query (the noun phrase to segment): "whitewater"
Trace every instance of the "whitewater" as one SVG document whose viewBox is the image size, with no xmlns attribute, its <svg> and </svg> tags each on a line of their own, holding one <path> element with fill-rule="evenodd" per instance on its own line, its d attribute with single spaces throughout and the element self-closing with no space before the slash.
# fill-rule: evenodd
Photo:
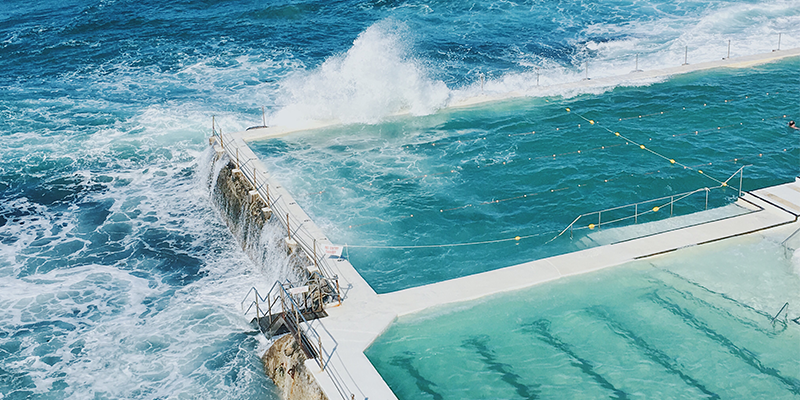
<svg viewBox="0 0 800 400">
<path fill-rule="evenodd" d="M 359 142 L 358 134 L 399 114 L 435 117 L 458 103 L 483 95 L 558 100 L 605 93 L 629 84 L 623 80 L 597 89 L 556 91 L 547 88 L 583 79 L 587 69 L 594 78 L 627 75 L 636 65 L 645 70 L 725 58 L 729 39 L 733 55 L 755 54 L 800 46 L 800 5 L 795 1 L 605 1 L 601 2 L 517 1 L 447 2 L 443 1 L 249 2 L 233 4 L 220 1 L 79 0 L 30 2 L 8 0 L 0 4 L 0 229 L 0 399 L 121 398 L 279 398 L 258 358 L 269 344 L 241 315 L 240 299 L 251 286 L 293 277 L 287 258 L 274 246 L 282 232 L 265 229 L 259 245 L 244 250 L 220 217 L 208 189 L 215 176 L 208 147 L 212 118 L 229 133 L 260 124 L 264 106 L 268 125 L 288 126 L 334 120 L 354 129 L 347 140 Z M 777 84 L 797 93 L 798 79 Z M 645 88 L 665 81 L 660 79 L 635 84 Z"/>
</svg>

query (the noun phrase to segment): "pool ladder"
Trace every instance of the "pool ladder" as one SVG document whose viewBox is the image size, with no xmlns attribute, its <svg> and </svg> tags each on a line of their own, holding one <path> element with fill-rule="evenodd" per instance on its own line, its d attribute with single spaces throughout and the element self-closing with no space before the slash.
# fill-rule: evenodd
<svg viewBox="0 0 800 400">
<path fill-rule="evenodd" d="M 788 310 L 788 308 L 789 304 L 787 301 L 773 318 L 772 318 L 771 322 L 773 325 L 778 318 L 784 311 L 784 310 Z M 789 321 L 795 322 L 793 323 L 800 325 L 800 316 L 799 316 Z M 786 313 L 788 320 L 788 311 Z"/>
</svg>

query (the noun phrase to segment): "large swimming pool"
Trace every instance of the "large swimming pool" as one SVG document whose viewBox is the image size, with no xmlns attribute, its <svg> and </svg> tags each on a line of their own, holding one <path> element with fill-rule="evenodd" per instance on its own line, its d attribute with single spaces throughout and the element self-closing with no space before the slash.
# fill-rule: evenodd
<svg viewBox="0 0 800 400">
<path fill-rule="evenodd" d="M 744 165 L 743 188 L 749 190 L 791 181 L 798 173 L 799 148 L 796 132 L 786 128 L 800 101 L 796 74 L 800 60 L 792 59 L 746 69 L 724 69 L 694 73 L 640 86 L 596 89 L 580 95 L 517 99 L 466 108 L 447 109 L 424 117 L 399 116 L 375 125 L 349 125 L 313 131 L 251 144 L 271 171 L 334 242 L 348 245 L 345 256 L 379 293 L 450 279 L 580 249 L 593 242 L 585 239 L 590 221 L 581 221 L 574 233 L 551 240 L 581 214 L 704 188 L 718 187 Z M 739 183 L 738 174 L 724 187 L 690 196 L 671 207 L 676 216 L 709 209 L 740 211 L 719 208 L 736 200 Z M 660 210 L 636 217 L 638 223 L 665 218 L 671 214 L 663 202 L 639 205 L 639 213 L 661 206 Z M 634 216 L 634 206 L 604 214 L 604 221 Z M 608 228 L 634 223 L 632 217 Z"/>
</svg>

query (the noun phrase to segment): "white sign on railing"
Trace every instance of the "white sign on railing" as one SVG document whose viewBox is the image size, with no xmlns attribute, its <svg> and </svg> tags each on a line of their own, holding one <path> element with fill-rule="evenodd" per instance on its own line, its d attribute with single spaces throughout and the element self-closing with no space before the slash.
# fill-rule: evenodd
<svg viewBox="0 0 800 400">
<path fill-rule="evenodd" d="M 328 255 L 333 255 L 337 257 L 341 257 L 343 249 L 343 246 L 339 246 L 330 244 L 322 244 L 321 246 L 324 253 Z"/>
</svg>

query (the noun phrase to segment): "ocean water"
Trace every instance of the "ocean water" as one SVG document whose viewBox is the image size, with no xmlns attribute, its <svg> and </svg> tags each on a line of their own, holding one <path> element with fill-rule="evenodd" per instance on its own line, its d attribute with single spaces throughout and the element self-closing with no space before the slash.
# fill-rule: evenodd
<svg viewBox="0 0 800 400">
<path fill-rule="evenodd" d="M 709 72 L 626 87 L 622 83 L 586 92 L 554 92 L 540 87 L 583 79 L 587 65 L 590 77 L 616 76 L 633 70 L 635 53 L 642 70 L 682 64 L 713 60 L 724 57 L 731 39 L 731 56 L 768 52 L 777 47 L 779 34 L 782 48 L 800 47 L 800 7 L 795 1 L 629 2 L 450 2 L 436 1 L 268 2 L 80 0 L 28 2 L 9 0 L 0 3 L 0 304 L 0 398 L 277 398 L 273 385 L 263 375 L 258 358 L 266 344 L 241 315 L 240 299 L 251 286 L 269 287 L 275 280 L 289 276 L 285 258 L 274 252 L 248 257 L 221 219 L 208 191 L 210 155 L 206 146 L 213 116 L 226 133 L 261 124 L 263 106 L 268 123 L 287 125 L 312 119 L 344 121 L 349 128 L 285 139 L 282 160 L 274 163 L 282 173 L 307 162 L 313 151 L 290 151 L 311 140 L 310 149 L 325 149 L 333 136 L 375 153 L 452 138 L 454 130 L 475 141 L 486 132 L 521 133 L 533 131 L 542 118 L 520 119 L 519 112 L 553 117 L 549 123 L 575 126 L 581 122 L 561 109 L 577 103 L 576 113 L 607 112 L 619 119 L 676 106 L 699 107 L 700 100 L 717 108 L 713 118 L 689 116 L 646 123 L 692 129 L 713 129 L 718 116 L 737 117 L 733 123 L 753 124 L 747 134 L 728 126 L 724 132 L 741 133 L 730 158 L 771 157 L 745 174 L 751 188 L 789 180 L 796 166 L 797 144 L 785 129 L 785 115 L 798 120 L 797 59 L 744 70 Z M 344 224 L 318 212 L 298 169 L 285 177 L 315 218 L 344 240 Z M 499 96 L 524 95 L 521 99 L 458 111 L 446 107 L 484 92 Z M 393 283 L 401 273 L 381 280 L 376 269 L 370 282 L 386 291 L 445 278 L 420 271 L 414 279 Z M 489 148 L 474 155 L 479 162 L 510 161 L 512 153 Z M 723 100 L 753 96 L 753 106 L 727 109 Z M 547 151 L 559 154 L 578 150 L 556 140 Z M 686 146 L 716 147 L 713 141 L 670 144 L 675 152 Z M 409 174 L 440 172 L 441 164 L 407 169 Z M 413 149 L 403 162 L 413 166 L 425 149 Z M 268 243 L 280 233 L 266 228 L 261 241 Z M 683 103 L 671 91 L 697 93 Z M 720 154 L 697 161 L 719 163 L 729 158 Z M 764 121 L 737 118 L 743 109 Z M 520 141 L 491 146 L 521 146 L 534 143 Z M 733 170 L 721 167 L 713 176 L 723 177 Z M 692 117 L 709 123 L 697 127 Z"/>
</svg>

